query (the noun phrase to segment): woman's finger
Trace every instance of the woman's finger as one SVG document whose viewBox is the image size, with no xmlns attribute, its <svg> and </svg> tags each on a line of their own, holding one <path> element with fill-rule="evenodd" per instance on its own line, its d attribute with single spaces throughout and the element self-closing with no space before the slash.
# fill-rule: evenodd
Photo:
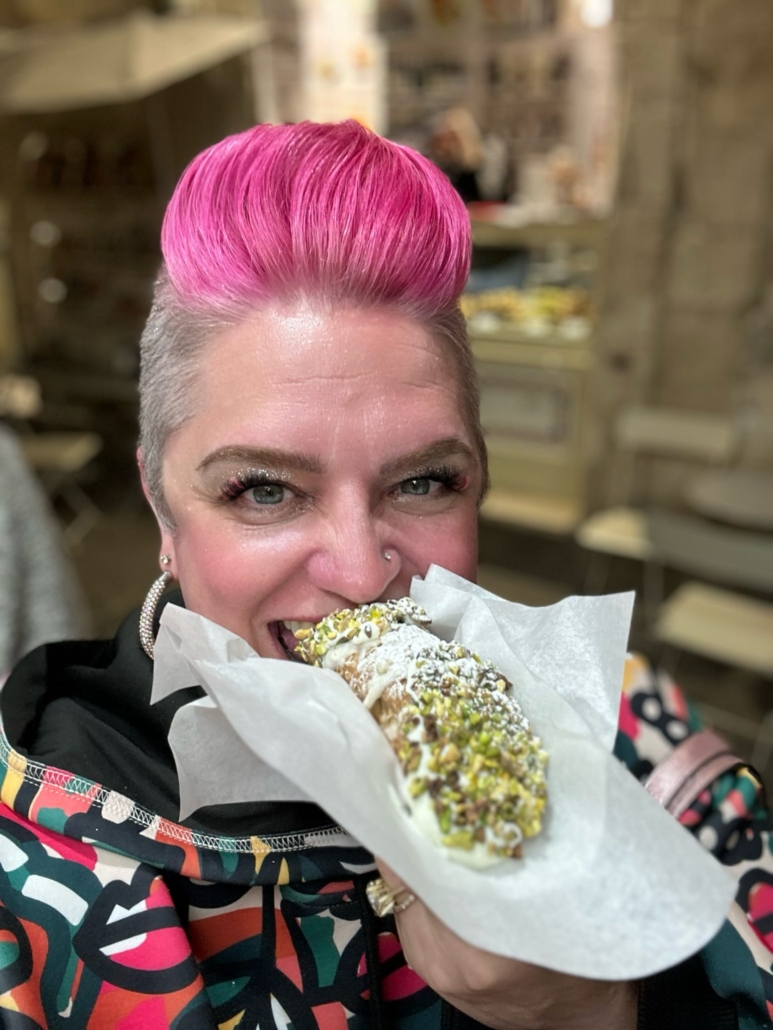
<svg viewBox="0 0 773 1030">
<path fill-rule="evenodd" d="M 397 875 L 383 860 L 376 858 L 375 861 L 380 874 L 390 887 L 393 887 L 406 886 Z"/>
</svg>

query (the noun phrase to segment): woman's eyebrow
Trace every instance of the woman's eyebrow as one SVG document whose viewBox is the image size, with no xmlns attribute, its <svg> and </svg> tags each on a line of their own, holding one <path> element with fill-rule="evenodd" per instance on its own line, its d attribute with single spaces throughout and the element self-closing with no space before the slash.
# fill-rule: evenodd
<svg viewBox="0 0 773 1030">
<path fill-rule="evenodd" d="M 203 471 L 215 464 L 247 464 L 252 467 L 263 467 L 271 469 L 282 469 L 290 471 L 300 471 L 315 474 L 321 474 L 323 470 L 322 464 L 318 457 L 309 454 L 275 449 L 256 448 L 241 446 L 228 446 L 217 450 L 206 456 L 197 467 L 197 471 Z"/>
<path fill-rule="evenodd" d="M 458 438 L 447 438 L 408 453 L 383 464 L 380 470 L 381 475 L 388 478 L 404 471 L 409 471 L 433 464 L 453 455 L 457 456 L 462 455 L 470 460 L 474 460 L 474 453 L 467 443 Z"/>
</svg>

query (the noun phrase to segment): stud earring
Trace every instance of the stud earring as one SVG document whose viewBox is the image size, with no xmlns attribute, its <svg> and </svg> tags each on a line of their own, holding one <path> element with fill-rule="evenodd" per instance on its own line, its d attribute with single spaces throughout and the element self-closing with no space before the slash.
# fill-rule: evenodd
<svg viewBox="0 0 773 1030">
<path fill-rule="evenodd" d="M 392 561 L 392 556 L 388 551 L 384 551 L 383 554 L 384 559 L 388 562 Z"/>
<path fill-rule="evenodd" d="M 141 609 L 139 623 L 139 635 L 141 646 L 150 659 L 154 659 L 154 645 L 155 639 L 153 630 L 156 609 L 159 601 L 166 588 L 167 584 L 174 578 L 172 573 L 165 569 L 152 585 L 145 599 Z M 171 555 L 161 555 L 160 560 L 162 565 L 166 567 L 171 563 Z"/>
</svg>

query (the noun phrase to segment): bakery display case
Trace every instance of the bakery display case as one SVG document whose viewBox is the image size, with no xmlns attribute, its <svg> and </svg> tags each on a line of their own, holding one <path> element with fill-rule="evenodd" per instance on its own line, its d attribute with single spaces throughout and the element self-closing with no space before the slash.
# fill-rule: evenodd
<svg viewBox="0 0 773 1030">
<path fill-rule="evenodd" d="M 568 221 L 509 223 L 482 219 L 473 215 L 474 266 L 462 306 L 467 319 L 481 387 L 481 416 L 489 450 L 492 487 L 483 509 L 484 518 L 554 534 L 571 533 L 584 513 L 588 456 L 588 385 L 595 358 L 594 329 L 598 298 L 597 270 L 604 244 L 605 226 L 601 219 L 574 218 Z M 514 215 L 503 208 L 497 217 Z"/>
<path fill-rule="evenodd" d="M 583 514 L 586 492 L 589 374 L 593 364 L 599 265 L 614 186 L 616 136 L 615 45 L 610 25 L 591 27 L 583 21 L 578 4 L 520 0 L 460 5 L 427 3 L 417 0 L 383 0 L 382 26 L 389 43 L 389 132 L 394 138 L 418 147 L 439 164 L 469 207 L 474 237 L 473 270 L 461 305 L 467 318 L 481 381 L 484 428 L 489 442 L 493 488 L 483 513 L 513 524 L 558 533 L 571 533 Z"/>
<path fill-rule="evenodd" d="M 445 12 L 440 4 L 389 1 L 381 3 L 380 28 L 388 43 L 389 86 L 388 99 L 390 135 L 410 134 L 444 110 L 461 103 L 469 107 L 483 130 L 501 134 L 517 153 L 544 152 L 563 140 L 570 114 L 569 86 L 572 74 L 572 42 L 558 3 L 509 0 L 505 3 L 452 5 Z"/>
</svg>

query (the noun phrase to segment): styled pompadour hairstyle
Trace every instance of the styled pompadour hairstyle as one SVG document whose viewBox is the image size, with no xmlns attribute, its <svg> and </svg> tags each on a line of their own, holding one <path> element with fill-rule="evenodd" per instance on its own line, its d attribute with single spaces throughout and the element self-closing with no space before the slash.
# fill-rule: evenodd
<svg viewBox="0 0 773 1030">
<path fill-rule="evenodd" d="M 140 438 L 146 482 L 158 515 L 172 528 L 162 489 L 162 455 L 167 437 L 195 412 L 197 353 L 213 333 L 271 302 L 309 303 L 324 307 L 391 308 L 417 320 L 446 348 L 459 381 L 461 410 L 476 442 L 486 479 L 486 456 L 479 421 L 479 398 L 473 362 L 458 301 L 469 271 L 471 243 L 469 219 L 462 202 L 441 170 L 415 151 L 382 138 L 353 121 L 334 124 L 261 125 L 220 142 L 197 156 L 185 171 L 167 208 L 162 230 L 163 267 L 156 284 L 153 305 L 141 342 Z"/>
</svg>

